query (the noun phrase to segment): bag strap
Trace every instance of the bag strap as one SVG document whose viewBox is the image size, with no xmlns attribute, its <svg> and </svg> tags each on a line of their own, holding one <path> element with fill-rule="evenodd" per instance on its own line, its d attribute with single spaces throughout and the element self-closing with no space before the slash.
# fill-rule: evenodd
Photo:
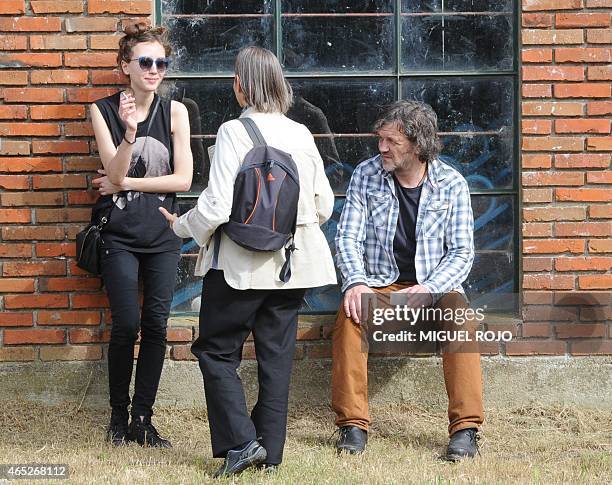
<svg viewBox="0 0 612 485">
<path fill-rule="evenodd" d="M 255 147 L 256 146 L 267 146 L 266 142 L 263 136 L 255 123 L 251 118 L 245 117 L 238 118 L 245 128 Z"/>
</svg>

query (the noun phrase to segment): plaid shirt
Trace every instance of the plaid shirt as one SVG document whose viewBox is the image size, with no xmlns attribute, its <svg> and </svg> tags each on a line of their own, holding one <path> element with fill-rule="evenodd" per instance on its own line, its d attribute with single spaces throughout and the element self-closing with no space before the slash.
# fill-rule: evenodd
<svg viewBox="0 0 612 485">
<path fill-rule="evenodd" d="M 400 275 L 393 252 L 393 243 L 399 215 L 399 204 L 392 174 L 383 169 L 380 154 L 359 164 L 352 176 L 346 195 L 346 201 L 338 226 L 336 237 L 336 261 L 342 276 L 342 291 L 361 283 L 371 287 L 382 287 L 394 283 Z M 427 176 L 423 186 L 417 214 L 415 269 L 418 283 L 426 287 L 432 294 L 434 301 L 451 290 L 462 291 L 461 284 L 467 277 L 474 259 L 474 245 L 473 238 L 474 224 L 467 181 L 455 170 L 437 159 L 428 164 Z"/>
</svg>

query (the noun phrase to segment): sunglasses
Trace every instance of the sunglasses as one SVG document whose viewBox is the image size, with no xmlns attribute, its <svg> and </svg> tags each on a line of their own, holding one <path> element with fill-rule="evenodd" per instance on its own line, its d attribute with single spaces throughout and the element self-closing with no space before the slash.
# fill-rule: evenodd
<svg viewBox="0 0 612 485">
<path fill-rule="evenodd" d="M 170 58 L 166 57 L 154 59 L 146 56 L 142 56 L 135 59 L 131 59 L 130 62 L 134 61 L 138 61 L 140 68 L 144 71 L 149 71 L 155 62 L 156 67 L 159 72 L 163 72 L 166 71 L 170 63 Z"/>
</svg>

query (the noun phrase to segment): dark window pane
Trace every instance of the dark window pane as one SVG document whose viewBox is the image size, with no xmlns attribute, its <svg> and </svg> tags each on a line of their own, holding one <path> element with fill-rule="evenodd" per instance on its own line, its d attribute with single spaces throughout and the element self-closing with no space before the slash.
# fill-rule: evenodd
<svg viewBox="0 0 612 485">
<path fill-rule="evenodd" d="M 244 18 L 236 17 L 231 18 L 217 17 L 190 17 L 180 18 L 174 17 L 167 19 L 166 24 L 170 32 L 170 39 L 175 51 L 175 59 L 172 70 L 184 73 L 193 73 L 212 72 L 223 73 L 233 72 L 236 55 L 241 48 L 251 45 L 258 45 L 269 49 L 273 49 L 273 16 L 268 16 L 254 18 L 248 17 Z"/>
<path fill-rule="evenodd" d="M 242 0 L 238 2 L 234 0 L 162 0 L 162 12 L 164 15 L 173 14 L 250 14 L 273 13 L 274 0 Z"/>
<path fill-rule="evenodd" d="M 283 37 L 283 61 L 286 68 L 292 71 L 390 71 L 393 67 L 392 57 L 394 32 L 392 16 L 345 17 L 317 17 L 284 16 L 282 21 Z"/>
<path fill-rule="evenodd" d="M 512 17 L 508 15 L 458 15 L 436 16 L 402 16 L 401 52 L 402 56 L 402 69 L 406 71 L 434 70 L 507 70 L 513 67 L 513 34 Z"/>
<path fill-rule="evenodd" d="M 311 1 L 297 0 L 286 0 L 282 2 L 283 12 L 294 13 L 380 13 L 384 12 L 393 13 L 393 0 L 355 0 L 348 2 L 344 0 L 315 0 Z"/>
<path fill-rule="evenodd" d="M 402 12 L 495 12 L 510 12 L 514 11 L 514 0 L 420 0 L 402 0 L 401 5 Z"/>
</svg>

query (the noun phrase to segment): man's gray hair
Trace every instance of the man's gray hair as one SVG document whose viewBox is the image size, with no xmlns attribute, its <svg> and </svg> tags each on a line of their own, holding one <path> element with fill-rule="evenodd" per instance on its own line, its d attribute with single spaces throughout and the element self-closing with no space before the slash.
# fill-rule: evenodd
<svg viewBox="0 0 612 485">
<path fill-rule="evenodd" d="M 235 73 L 239 76 L 240 87 L 245 96 L 246 104 L 262 112 L 277 112 L 286 113 L 293 102 L 292 88 L 284 78 L 281 65 L 276 56 L 270 51 L 264 48 L 256 46 L 251 46 L 240 50 L 237 56 L 235 64 Z"/>
<path fill-rule="evenodd" d="M 388 105 L 378 120 L 374 123 L 373 130 L 377 132 L 386 125 L 395 125 L 411 142 L 415 144 L 419 159 L 423 162 L 428 162 L 434 160 L 437 156 L 440 150 L 440 144 L 437 132 L 437 116 L 431 106 L 422 102 L 411 100 L 401 100 Z"/>
</svg>

